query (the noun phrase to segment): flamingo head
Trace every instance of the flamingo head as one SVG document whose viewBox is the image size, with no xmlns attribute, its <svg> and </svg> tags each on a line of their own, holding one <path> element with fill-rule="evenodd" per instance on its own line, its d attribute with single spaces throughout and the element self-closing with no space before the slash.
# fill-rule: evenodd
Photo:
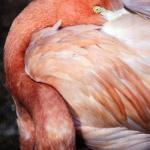
<svg viewBox="0 0 150 150">
<path fill-rule="evenodd" d="M 103 16 L 103 11 L 107 10 L 109 13 L 113 11 L 115 11 L 123 7 L 122 2 L 121 0 L 38 0 L 42 2 L 42 1 L 46 3 L 47 1 L 47 9 L 49 6 L 49 10 L 47 12 L 49 11 L 51 13 L 47 14 L 52 18 L 52 17 L 55 18 L 55 22 L 59 20 L 62 20 L 62 26 L 74 25 L 81 24 L 90 24 L 103 25 L 107 20 L 107 16 L 106 18 L 104 14 Z M 54 11 L 51 11 L 52 10 Z"/>
</svg>

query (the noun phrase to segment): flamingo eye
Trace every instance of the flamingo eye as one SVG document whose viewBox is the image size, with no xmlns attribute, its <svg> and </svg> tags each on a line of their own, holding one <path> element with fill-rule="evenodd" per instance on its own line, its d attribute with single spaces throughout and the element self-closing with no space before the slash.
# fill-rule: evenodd
<svg viewBox="0 0 150 150">
<path fill-rule="evenodd" d="M 98 6 L 94 6 L 93 9 L 94 13 L 100 14 L 101 13 L 105 11 L 105 8 Z"/>
</svg>

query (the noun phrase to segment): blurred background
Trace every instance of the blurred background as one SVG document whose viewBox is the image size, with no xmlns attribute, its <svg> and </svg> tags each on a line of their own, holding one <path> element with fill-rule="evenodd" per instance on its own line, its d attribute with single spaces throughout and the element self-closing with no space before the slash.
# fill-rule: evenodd
<svg viewBox="0 0 150 150">
<path fill-rule="evenodd" d="M 4 77 L 3 60 L 3 48 L 5 40 L 9 30 L 11 24 L 13 20 L 20 11 L 28 4 L 30 0 L 0 0 L 0 150 L 19 150 L 18 132 L 16 122 L 16 118 L 15 107 L 11 97 L 5 88 L 5 84 L 4 81 L 5 81 Z"/>
</svg>

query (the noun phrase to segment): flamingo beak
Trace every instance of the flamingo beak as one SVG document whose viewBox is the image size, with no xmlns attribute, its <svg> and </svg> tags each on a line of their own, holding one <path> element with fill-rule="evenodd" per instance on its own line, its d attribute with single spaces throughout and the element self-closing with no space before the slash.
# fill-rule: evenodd
<svg viewBox="0 0 150 150">
<path fill-rule="evenodd" d="M 110 21 L 118 18 L 125 14 L 129 14 L 127 13 L 129 12 L 124 9 L 122 9 L 114 11 L 106 10 L 102 12 L 101 13 L 102 16 L 108 21 Z"/>
</svg>

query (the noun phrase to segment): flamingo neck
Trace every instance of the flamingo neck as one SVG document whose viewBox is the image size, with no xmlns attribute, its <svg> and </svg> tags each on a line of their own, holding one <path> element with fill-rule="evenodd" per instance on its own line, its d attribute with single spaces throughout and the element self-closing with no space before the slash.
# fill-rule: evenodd
<svg viewBox="0 0 150 150">
<path fill-rule="evenodd" d="M 6 41 L 4 49 L 5 49 L 4 56 L 4 60 L 6 76 L 6 80 L 16 82 L 19 80 L 19 76 L 24 73 L 24 57 L 25 51 L 30 41 L 33 32 L 37 31 L 45 27 L 53 25 L 56 21 L 56 17 L 55 14 L 57 13 L 53 13 L 55 8 L 55 7 L 50 6 L 52 5 L 49 1 L 45 2 L 38 1 L 35 1 L 31 2 L 15 20 L 12 25 L 7 38 Z M 54 9 L 49 9 L 49 8 L 53 8 Z"/>
</svg>

